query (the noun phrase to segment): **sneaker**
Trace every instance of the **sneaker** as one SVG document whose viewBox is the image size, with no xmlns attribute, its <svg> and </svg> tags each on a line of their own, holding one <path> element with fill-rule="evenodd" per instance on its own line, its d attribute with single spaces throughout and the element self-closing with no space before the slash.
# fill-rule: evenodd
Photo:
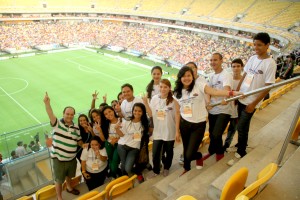
<svg viewBox="0 0 300 200">
<path fill-rule="evenodd" d="M 169 175 L 169 170 L 165 169 L 164 168 L 163 175 L 165 177 Z"/>
<path fill-rule="evenodd" d="M 228 161 L 227 164 L 229 166 L 233 166 L 235 162 L 235 161 L 236 160 L 232 159 Z"/>
<path fill-rule="evenodd" d="M 183 165 L 184 163 L 184 159 L 183 154 L 180 155 L 179 164 Z"/>
<path fill-rule="evenodd" d="M 209 158 L 211 155 L 212 154 L 208 153 L 204 155 L 203 155 L 202 159 L 203 161 Z"/>
<path fill-rule="evenodd" d="M 242 157 L 239 153 L 235 152 L 235 154 L 234 154 L 237 159 L 240 159 Z"/>
<path fill-rule="evenodd" d="M 148 180 L 154 178 L 160 174 L 157 174 L 152 171 L 148 174 L 147 179 Z"/>
<path fill-rule="evenodd" d="M 137 179 L 140 184 L 144 182 L 144 178 L 143 175 L 139 175 L 138 174 Z"/>
<path fill-rule="evenodd" d="M 196 162 L 196 169 L 202 169 L 203 167 L 203 158 L 199 159 L 197 159 Z"/>
<path fill-rule="evenodd" d="M 228 148 L 225 150 L 229 153 L 232 152 L 236 152 L 237 151 L 237 147 L 233 146 Z"/>
<path fill-rule="evenodd" d="M 180 176 L 179 177 L 183 176 L 184 174 L 188 172 L 188 170 L 184 170 Z"/>
</svg>

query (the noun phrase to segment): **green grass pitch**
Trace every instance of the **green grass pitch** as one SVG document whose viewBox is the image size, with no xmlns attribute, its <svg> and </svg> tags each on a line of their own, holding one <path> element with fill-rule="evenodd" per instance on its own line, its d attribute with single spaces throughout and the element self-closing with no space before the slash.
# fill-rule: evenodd
<svg viewBox="0 0 300 200">
<path fill-rule="evenodd" d="M 46 90 L 50 97 L 53 110 L 58 118 L 62 118 L 62 112 L 64 107 L 70 105 L 75 107 L 77 113 L 82 112 L 87 112 L 91 105 L 92 94 L 95 90 L 99 91 L 99 98 L 95 105 L 98 106 L 102 101 L 102 96 L 107 93 L 108 103 L 116 97 L 120 90 L 120 86 L 125 83 L 133 84 L 135 97 L 146 91 L 145 88 L 151 78 L 150 69 L 142 67 L 86 50 L 77 50 L 26 57 L 9 59 L 0 61 L 0 98 L 1 112 L 0 119 L 1 123 L 0 130 L 0 152 L 7 157 L 7 153 L 15 149 L 17 141 L 21 140 L 28 144 L 36 133 L 40 132 L 41 143 L 43 144 L 43 132 L 51 130 L 48 124 L 48 117 L 45 110 L 43 100 Z M 126 55 L 109 52 L 109 53 L 127 58 L 135 62 L 141 63 L 151 67 L 156 65 L 154 62 L 133 57 Z M 164 75 L 163 79 L 176 74 L 178 70 L 164 67 L 162 68 L 166 71 L 170 71 L 170 75 Z"/>
</svg>

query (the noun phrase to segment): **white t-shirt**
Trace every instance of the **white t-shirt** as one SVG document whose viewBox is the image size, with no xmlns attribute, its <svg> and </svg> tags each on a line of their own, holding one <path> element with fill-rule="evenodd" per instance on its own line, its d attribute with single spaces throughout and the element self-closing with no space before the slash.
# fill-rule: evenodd
<svg viewBox="0 0 300 200">
<path fill-rule="evenodd" d="M 134 134 L 137 133 L 138 133 L 142 134 L 142 126 L 141 122 L 133 123 L 135 122 L 123 120 L 122 125 L 121 123 L 122 128 L 120 129 L 124 135 L 124 136 L 119 138 L 118 144 L 122 145 L 126 145 L 130 147 L 140 149 L 140 145 L 141 141 L 138 141 L 134 140 Z"/>
<path fill-rule="evenodd" d="M 129 120 L 132 115 L 132 109 L 134 104 L 137 103 L 143 103 L 142 99 L 138 98 L 139 97 L 134 97 L 133 101 L 129 102 L 125 99 L 123 101 L 121 105 L 121 112 L 125 120 Z"/>
<path fill-rule="evenodd" d="M 109 125 L 109 129 L 108 130 L 109 136 L 108 140 L 110 143 L 111 139 L 112 138 L 119 138 L 119 136 L 116 132 L 115 128 L 116 124 L 120 121 L 120 118 L 118 118 L 118 122 L 116 123 L 110 123 Z"/>
<path fill-rule="evenodd" d="M 265 86 L 266 83 L 275 83 L 276 64 L 274 60 L 272 58 L 262 59 L 258 59 L 257 55 L 253 55 L 248 61 L 244 68 L 245 73 L 247 73 L 247 75 L 242 83 L 240 90 L 241 92 L 245 93 Z M 244 98 L 239 100 L 242 104 L 247 105 L 251 103 L 258 97 L 259 93 Z M 249 87 L 248 88 L 246 79 L 248 75 L 253 75 L 253 78 L 251 82 Z M 256 105 L 256 109 L 260 106 L 261 102 Z"/>
<path fill-rule="evenodd" d="M 203 84 L 207 84 L 207 82 L 205 78 L 199 75 L 195 82 L 197 84 L 199 84 L 201 81 Z"/>
<path fill-rule="evenodd" d="M 209 80 L 209 86 L 216 89 L 220 90 L 224 90 L 225 85 L 226 86 L 230 86 L 228 87 L 232 88 L 232 81 L 233 79 L 231 74 L 225 70 L 221 70 L 223 71 L 218 74 L 212 74 Z M 226 104 L 228 105 L 222 105 L 214 106 L 211 110 L 207 111 L 211 114 L 222 114 L 220 113 L 227 114 L 232 114 L 232 108 L 230 104 Z M 212 104 L 222 101 L 222 100 L 227 97 L 223 97 L 211 96 L 210 101 L 211 105 Z"/>
<path fill-rule="evenodd" d="M 174 99 L 179 103 L 180 109 L 180 113 L 181 117 L 187 121 L 194 123 L 198 123 L 201 122 L 206 121 L 207 116 L 207 112 L 206 108 L 204 95 L 205 95 L 204 89 L 206 85 L 205 83 L 199 82 L 199 84 L 195 84 L 194 87 L 190 93 L 185 89 L 182 89 L 182 97 L 178 100 L 175 95 L 173 95 Z M 184 107 L 187 105 L 191 105 L 192 111 L 192 116 L 190 117 L 186 117 L 184 113 Z"/>
<path fill-rule="evenodd" d="M 228 104 L 231 104 L 232 108 L 232 113 L 231 118 L 237 118 L 238 116 L 238 114 L 237 105 L 235 105 L 235 101 L 233 101 Z M 238 85 L 240 81 L 241 80 L 233 80 L 233 85 L 232 90 L 236 91 Z"/>
<path fill-rule="evenodd" d="M 160 93 L 160 85 L 159 84 L 157 85 L 153 85 L 153 91 L 151 93 L 151 98 L 156 95 Z"/>
<path fill-rule="evenodd" d="M 153 139 L 156 140 L 170 141 L 175 140 L 176 129 L 175 120 L 175 115 L 176 111 L 174 101 L 176 100 L 173 100 L 173 102 L 166 105 L 166 99 L 162 99 L 161 100 L 160 95 L 156 95 L 151 99 L 150 106 L 152 113 L 154 126 L 153 135 Z M 158 117 L 158 112 L 163 113 L 163 118 L 159 113 L 159 120 Z"/>
<path fill-rule="evenodd" d="M 90 173 L 98 173 L 104 170 L 107 166 L 107 161 L 101 161 L 100 159 L 96 159 L 96 155 L 93 149 L 92 148 L 86 149 L 88 148 L 84 148 L 82 152 L 80 160 L 81 159 L 82 161 L 86 161 L 86 170 Z M 107 157 L 107 153 L 105 148 L 99 150 L 100 155 Z M 97 167 L 98 168 L 93 170 L 93 168 L 92 167 L 94 163 L 95 163 Z"/>
</svg>

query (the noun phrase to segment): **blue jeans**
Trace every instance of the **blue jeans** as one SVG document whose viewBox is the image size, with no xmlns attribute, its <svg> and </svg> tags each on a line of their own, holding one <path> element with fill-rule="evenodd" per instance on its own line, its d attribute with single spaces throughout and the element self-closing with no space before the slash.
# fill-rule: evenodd
<svg viewBox="0 0 300 200">
<path fill-rule="evenodd" d="M 246 105 L 242 104 L 243 103 L 238 102 L 238 117 L 239 115 L 237 127 L 238 133 L 238 146 L 237 153 L 242 157 L 246 155 L 246 149 L 248 140 L 248 136 L 251 119 L 255 111 L 255 110 L 251 113 L 249 113 L 245 111 Z"/>
<path fill-rule="evenodd" d="M 230 147 L 230 145 L 233 139 L 235 133 L 237 129 L 238 118 L 231 118 L 230 120 L 230 124 L 228 130 L 226 140 L 225 138 L 224 150 L 229 147 Z"/>
<path fill-rule="evenodd" d="M 132 173 L 133 166 L 137 157 L 139 154 L 139 149 L 130 147 L 126 145 L 122 145 L 118 144 L 117 150 L 121 161 L 121 170 L 123 175 L 131 175 Z"/>
<path fill-rule="evenodd" d="M 174 140 L 172 141 L 154 140 L 153 143 L 152 151 L 153 153 L 153 172 L 157 174 L 161 173 L 160 172 L 161 153 L 163 150 L 163 153 L 166 153 L 166 155 L 163 160 L 164 168 L 164 169 L 169 170 L 169 169 L 171 166 L 174 153 L 173 151 L 174 147 Z"/>
</svg>

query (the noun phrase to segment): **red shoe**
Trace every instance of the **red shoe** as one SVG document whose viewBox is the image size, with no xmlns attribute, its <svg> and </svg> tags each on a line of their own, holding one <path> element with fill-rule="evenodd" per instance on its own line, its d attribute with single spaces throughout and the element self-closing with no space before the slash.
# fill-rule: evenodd
<svg viewBox="0 0 300 200">
<path fill-rule="evenodd" d="M 197 159 L 196 162 L 196 169 L 202 169 L 203 167 L 203 158 L 199 159 Z"/>
<path fill-rule="evenodd" d="M 208 153 L 206 154 L 202 157 L 202 159 L 203 161 L 209 158 L 211 155 L 212 154 Z"/>
<path fill-rule="evenodd" d="M 216 161 L 217 161 L 221 160 L 224 156 L 224 154 L 216 154 Z"/>
<path fill-rule="evenodd" d="M 143 175 L 138 175 L 137 178 L 139 182 L 139 183 L 143 183 L 144 182 L 144 178 Z"/>
</svg>

